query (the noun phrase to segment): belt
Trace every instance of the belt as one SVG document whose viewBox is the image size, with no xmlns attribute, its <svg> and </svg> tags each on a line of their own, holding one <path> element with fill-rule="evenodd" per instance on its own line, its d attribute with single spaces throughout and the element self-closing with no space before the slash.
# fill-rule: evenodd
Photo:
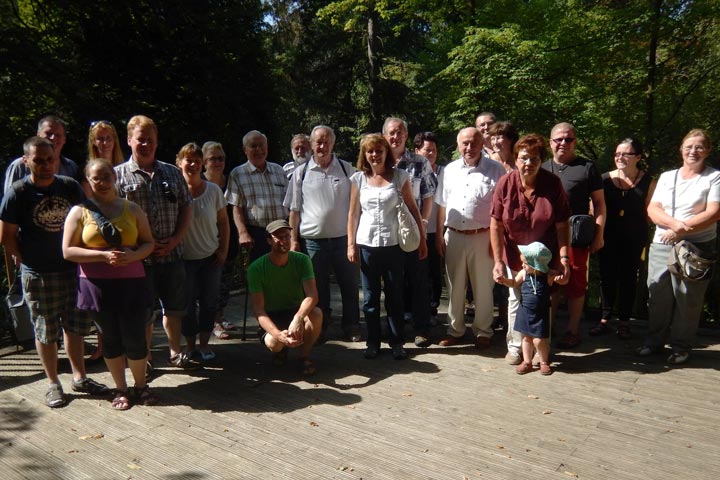
<svg viewBox="0 0 720 480">
<path fill-rule="evenodd" d="M 454 232 L 465 235 L 472 235 L 484 232 L 490 229 L 488 228 L 489 227 L 476 229 L 468 230 L 460 230 L 452 227 L 448 227 L 448 229 Z"/>
</svg>

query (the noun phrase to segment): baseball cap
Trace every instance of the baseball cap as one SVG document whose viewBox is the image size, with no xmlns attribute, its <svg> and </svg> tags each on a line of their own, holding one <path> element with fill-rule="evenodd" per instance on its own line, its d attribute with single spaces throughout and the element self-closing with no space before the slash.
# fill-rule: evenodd
<svg viewBox="0 0 720 480">
<path fill-rule="evenodd" d="M 267 234 L 272 234 L 279 230 L 284 229 L 291 229 L 290 225 L 286 220 L 282 219 L 278 219 L 269 223 L 266 227 Z"/>
</svg>

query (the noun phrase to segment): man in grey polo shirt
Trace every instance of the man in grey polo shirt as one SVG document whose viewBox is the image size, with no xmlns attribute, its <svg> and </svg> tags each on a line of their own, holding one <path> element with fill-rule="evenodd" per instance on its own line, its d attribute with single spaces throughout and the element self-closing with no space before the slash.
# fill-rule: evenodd
<svg viewBox="0 0 720 480">
<path fill-rule="evenodd" d="M 342 327 L 346 340 L 361 341 L 359 330 L 359 305 L 357 268 L 347 260 L 347 221 L 350 197 L 350 176 L 356 171 L 351 164 L 337 158 L 333 152 L 335 137 L 333 128 L 318 124 L 311 132 L 311 146 L 313 154 L 309 161 L 296 169 L 290 182 L 286 203 L 290 209 L 290 224 L 292 228 L 292 238 L 291 249 L 300 251 L 300 238 L 304 239 L 307 252 L 312 260 L 319 296 L 318 305 L 323 312 L 323 334 L 330 322 L 330 273 L 332 268 L 339 285 L 343 304 Z"/>
<path fill-rule="evenodd" d="M 62 155 L 62 150 L 66 142 L 66 123 L 60 118 L 56 116 L 51 115 L 41 118 L 38 123 L 37 136 L 48 139 L 53 145 L 53 155 L 58 169 L 55 173 L 72 178 L 79 181 L 83 179 L 78 177 L 78 167 L 74 161 Z M 23 161 L 23 157 L 19 157 L 10 163 L 6 171 L 3 192 L 7 192 L 15 181 L 19 180 L 30 174 L 30 170 Z"/>
</svg>

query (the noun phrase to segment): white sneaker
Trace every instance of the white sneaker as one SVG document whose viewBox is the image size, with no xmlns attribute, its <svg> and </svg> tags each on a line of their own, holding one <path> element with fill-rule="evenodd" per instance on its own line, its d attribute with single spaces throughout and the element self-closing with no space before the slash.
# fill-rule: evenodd
<svg viewBox="0 0 720 480">
<path fill-rule="evenodd" d="M 522 361 L 522 359 L 518 352 L 509 351 L 506 355 L 505 357 L 505 361 L 510 365 L 519 365 Z"/>
<path fill-rule="evenodd" d="M 689 352 L 674 352 L 668 357 L 667 362 L 672 365 L 679 365 L 684 363 L 688 360 L 689 356 Z"/>
</svg>

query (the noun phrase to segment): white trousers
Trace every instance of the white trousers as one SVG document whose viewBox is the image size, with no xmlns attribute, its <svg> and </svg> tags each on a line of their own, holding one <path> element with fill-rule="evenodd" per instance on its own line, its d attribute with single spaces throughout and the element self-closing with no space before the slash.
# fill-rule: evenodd
<svg viewBox="0 0 720 480">
<path fill-rule="evenodd" d="M 470 281 L 474 297 L 475 309 L 475 315 L 472 325 L 473 334 L 477 336 L 492 337 L 493 307 L 493 299 L 492 294 L 494 283 L 492 276 L 493 260 L 490 250 L 490 239 L 489 230 L 469 235 L 458 233 L 448 229 L 445 234 L 446 250 L 445 257 L 447 281 L 449 293 L 448 319 L 449 323 L 447 334 L 458 338 L 465 334 L 465 325 L 464 312 L 467 282 Z"/>
</svg>

